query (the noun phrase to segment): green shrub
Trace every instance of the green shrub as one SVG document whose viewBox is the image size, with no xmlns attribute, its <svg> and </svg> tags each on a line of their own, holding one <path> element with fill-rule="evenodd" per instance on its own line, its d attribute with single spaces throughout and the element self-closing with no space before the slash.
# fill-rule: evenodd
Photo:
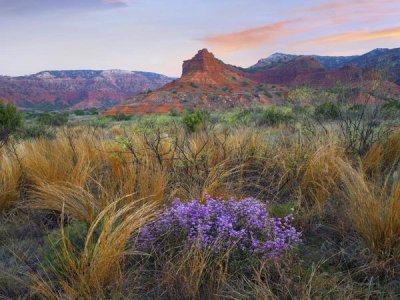
<svg viewBox="0 0 400 300">
<path fill-rule="evenodd" d="M 340 108 L 338 104 L 330 101 L 321 104 L 315 107 L 314 115 L 317 119 L 324 120 L 335 120 L 340 116 L 341 112 Z"/>
<path fill-rule="evenodd" d="M 174 109 L 170 109 L 168 113 L 169 115 L 170 116 L 175 117 L 179 116 L 179 112 L 178 111 Z"/>
<path fill-rule="evenodd" d="M 36 139 L 40 138 L 51 139 L 55 138 L 55 132 L 49 128 L 45 126 L 41 125 L 29 125 L 31 126 L 26 126 L 19 129 L 16 133 L 16 137 L 19 139 L 27 140 L 32 139 Z"/>
<path fill-rule="evenodd" d="M 258 122 L 258 125 L 266 125 L 273 126 L 287 123 L 295 119 L 295 116 L 292 109 L 286 107 L 280 108 L 273 106 L 272 107 L 266 108 Z"/>
<path fill-rule="evenodd" d="M 86 112 L 83 110 L 75 110 L 74 113 L 76 116 L 82 116 L 86 115 Z"/>
<path fill-rule="evenodd" d="M 115 121 L 127 121 L 131 120 L 131 116 L 129 115 L 122 114 L 118 114 L 113 116 L 112 115 L 112 119 Z"/>
<path fill-rule="evenodd" d="M 52 113 L 42 113 L 37 116 L 36 120 L 37 124 L 44 126 L 52 126 L 57 127 L 66 125 L 68 122 L 69 117 L 69 113 L 65 112 L 63 113 L 58 113 L 54 112 Z"/>
<path fill-rule="evenodd" d="M 196 131 L 200 127 L 205 125 L 209 119 L 209 113 L 205 111 L 195 110 L 197 111 L 185 111 L 183 115 L 182 122 L 184 126 L 187 131 L 192 132 Z"/>
<path fill-rule="evenodd" d="M 113 120 L 109 117 L 100 116 L 100 117 L 94 119 L 89 122 L 89 126 L 101 128 L 106 128 L 112 121 Z"/>
<path fill-rule="evenodd" d="M 0 144 L 7 142 L 11 134 L 15 133 L 18 129 L 22 126 L 23 122 L 22 114 L 19 112 L 14 104 L 10 102 L 5 106 L 1 100 L 0 102 Z"/>
<path fill-rule="evenodd" d="M 391 100 L 387 102 L 382 106 L 383 113 L 385 117 L 394 118 L 400 118 L 400 101 L 398 100 Z"/>
</svg>

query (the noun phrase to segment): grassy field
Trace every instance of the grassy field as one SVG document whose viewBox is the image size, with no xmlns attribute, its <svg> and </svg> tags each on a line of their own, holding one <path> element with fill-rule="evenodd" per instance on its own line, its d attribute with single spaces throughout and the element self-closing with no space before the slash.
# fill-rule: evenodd
<svg viewBox="0 0 400 300">
<path fill-rule="evenodd" d="M 372 299 L 394 299 L 400 297 L 400 133 L 396 110 L 384 115 L 372 108 L 349 108 L 345 114 L 330 105 L 315 107 L 309 112 L 286 108 L 240 110 L 227 113 L 211 114 L 196 112 L 181 114 L 172 111 L 169 115 L 110 119 L 93 115 L 87 118 L 69 116 L 69 123 L 57 124 L 42 122 L 36 126 L 33 116 L 26 126 L 31 128 L 16 134 L 0 149 L 0 297 L 15 299 Z M 138 246 L 137 237 L 144 228 L 156 220 L 178 199 L 184 204 L 193 199 L 203 206 L 210 197 L 238 201 L 251 197 L 267 207 L 269 219 L 293 215 L 292 225 L 301 235 L 302 241 L 273 256 L 260 256 L 255 253 L 238 249 L 235 244 L 218 251 L 188 241 L 183 228 L 170 227 L 176 235 L 164 234 L 162 251 L 156 247 L 146 251 Z"/>
</svg>

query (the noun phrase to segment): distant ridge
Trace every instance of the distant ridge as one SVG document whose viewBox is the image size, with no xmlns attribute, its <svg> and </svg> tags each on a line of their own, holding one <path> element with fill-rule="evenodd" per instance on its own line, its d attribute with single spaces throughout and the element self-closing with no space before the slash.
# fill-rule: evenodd
<svg viewBox="0 0 400 300">
<path fill-rule="evenodd" d="M 360 68 L 368 68 L 386 72 L 386 75 L 390 81 L 400 84 L 400 48 L 395 48 L 391 49 L 385 48 L 378 48 L 361 55 L 347 56 L 330 56 L 308 55 L 298 55 L 279 53 L 275 53 L 266 58 L 261 59 L 254 65 L 245 70 L 251 70 L 264 69 L 276 67 L 303 57 L 311 57 L 320 62 L 322 67 L 328 70 L 333 70 L 341 68 L 347 65 L 351 65 Z"/>
<path fill-rule="evenodd" d="M 123 102 L 128 97 L 149 90 L 156 89 L 173 80 L 174 79 L 163 75 L 154 73 L 146 72 L 115 70 L 61 70 L 57 71 L 43 71 L 32 75 L 12 77 L 8 76 L 0 76 L 0 99 L 5 99 L 14 102 L 17 106 L 27 109 L 70 109 L 94 107 L 109 107 Z"/>
</svg>

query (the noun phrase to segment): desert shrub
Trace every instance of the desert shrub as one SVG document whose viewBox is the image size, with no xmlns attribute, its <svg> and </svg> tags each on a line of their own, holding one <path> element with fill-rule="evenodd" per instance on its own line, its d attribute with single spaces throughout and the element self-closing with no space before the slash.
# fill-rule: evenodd
<svg viewBox="0 0 400 300">
<path fill-rule="evenodd" d="M 314 111 L 314 115 L 317 119 L 326 120 L 336 120 L 340 115 L 340 108 L 338 104 L 330 101 L 328 101 L 316 106 Z"/>
<path fill-rule="evenodd" d="M 48 127 L 40 125 L 29 125 L 23 127 L 19 129 L 16 135 L 16 137 L 23 140 L 36 139 L 40 138 L 53 139 L 55 138 L 55 132 Z"/>
<path fill-rule="evenodd" d="M 281 124 L 284 124 L 294 120 L 295 116 L 293 112 L 290 108 L 280 108 L 273 106 L 269 108 L 266 108 L 258 122 L 260 126 L 261 125 L 265 125 L 274 126 Z"/>
<path fill-rule="evenodd" d="M 174 109 L 170 109 L 168 112 L 169 116 L 175 117 L 179 116 L 179 112 L 178 111 Z"/>
<path fill-rule="evenodd" d="M 241 108 L 230 112 L 225 112 L 222 117 L 222 120 L 228 124 L 229 125 L 245 125 L 250 124 L 250 123 L 255 121 L 254 114 L 254 112 L 255 108 Z"/>
<path fill-rule="evenodd" d="M 92 108 L 88 109 L 80 110 L 76 110 L 73 112 L 76 116 L 93 115 L 97 115 L 98 113 L 97 109 L 95 108 Z"/>
<path fill-rule="evenodd" d="M 295 116 L 292 109 L 288 107 L 262 107 L 258 106 L 256 107 L 244 108 L 236 110 L 230 113 L 226 113 L 224 117 L 224 121 L 231 125 L 250 125 L 252 124 L 256 126 L 273 126 L 290 122 L 290 121 L 294 120 Z"/>
<path fill-rule="evenodd" d="M 37 116 L 36 120 L 37 124 L 44 126 L 51 126 L 58 127 L 63 126 L 67 124 L 69 119 L 69 114 L 67 113 L 58 113 L 55 112 L 51 113 L 42 113 Z"/>
<path fill-rule="evenodd" d="M 7 142 L 11 134 L 15 133 L 22 125 L 23 122 L 22 115 L 17 109 L 14 104 L 10 102 L 5 106 L 0 100 L 0 145 Z"/>
<path fill-rule="evenodd" d="M 112 121 L 112 119 L 108 117 L 101 116 L 101 117 L 96 118 L 88 123 L 90 127 L 106 128 Z"/>
<path fill-rule="evenodd" d="M 392 100 L 383 104 L 382 108 L 384 113 L 385 117 L 394 118 L 399 118 L 400 114 L 400 101 L 398 100 Z"/>
<path fill-rule="evenodd" d="M 131 116 L 129 115 L 121 114 L 117 114 L 111 117 L 114 121 L 127 121 L 131 120 Z"/>
<path fill-rule="evenodd" d="M 140 249 L 146 251 L 155 251 L 160 254 L 166 251 L 177 250 L 183 247 L 198 247 L 203 250 L 210 249 L 217 255 L 227 251 L 239 253 L 245 256 L 253 256 L 265 258 L 277 256 L 301 241 L 300 234 L 290 223 L 294 219 L 290 215 L 283 218 L 271 218 L 268 214 L 267 205 L 253 198 L 244 199 L 239 201 L 233 199 L 225 200 L 218 198 L 214 199 L 207 195 L 204 204 L 194 199 L 186 204 L 177 201 L 168 209 L 159 215 L 156 220 L 143 227 L 137 238 L 137 244 Z"/>
<path fill-rule="evenodd" d="M 75 115 L 80 116 L 84 116 L 86 114 L 84 110 L 75 110 L 74 113 Z"/>
<path fill-rule="evenodd" d="M 340 129 L 340 136 L 343 144 L 347 152 L 356 153 L 359 155 L 364 155 L 371 147 L 375 143 L 382 141 L 390 135 L 391 130 L 383 124 L 383 114 L 381 105 L 373 105 L 360 104 L 349 107 L 348 109 L 341 113 L 338 121 Z"/>
<path fill-rule="evenodd" d="M 194 111 L 187 111 L 189 110 L 185 111 L 182 118 L 182 122 L 186 130 L 190 132 L 193 132 L 200 127 L 205 125 L 209 119 L 209 115 L 210 114 L 205 111 L 198 110 Z"/>
</svg>

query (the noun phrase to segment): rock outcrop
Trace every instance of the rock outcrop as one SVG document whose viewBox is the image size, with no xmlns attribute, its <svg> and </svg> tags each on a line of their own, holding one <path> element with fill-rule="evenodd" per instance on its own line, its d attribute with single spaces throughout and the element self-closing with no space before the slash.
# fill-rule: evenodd
<svg viewBox="0 0 400 300">
<path fill-rule="evenodd" d="M 214 110 L 249 106 L 255 104 L 267 105 L 276 102 L 275 92 L 281 91 L 281 87 L 271 87 L 257 82 L 245 76 L 242 71 L 232 66 L 228 65 L 217 59 L 206 48 L 198 52 L 192 59 L 184 61 L 182 68 L 182 77 L 153 92 L 140 94 L 130 98 L 122 105 L 114 107 L 104 112 L 105 115 L 111 115 L 120 113 L 127 114 L 133 114 L 156 113 L 163 112 L 173 109 L 180 111 L 184 109 L 197 108 L 213 109 Z"/>
</svg>

